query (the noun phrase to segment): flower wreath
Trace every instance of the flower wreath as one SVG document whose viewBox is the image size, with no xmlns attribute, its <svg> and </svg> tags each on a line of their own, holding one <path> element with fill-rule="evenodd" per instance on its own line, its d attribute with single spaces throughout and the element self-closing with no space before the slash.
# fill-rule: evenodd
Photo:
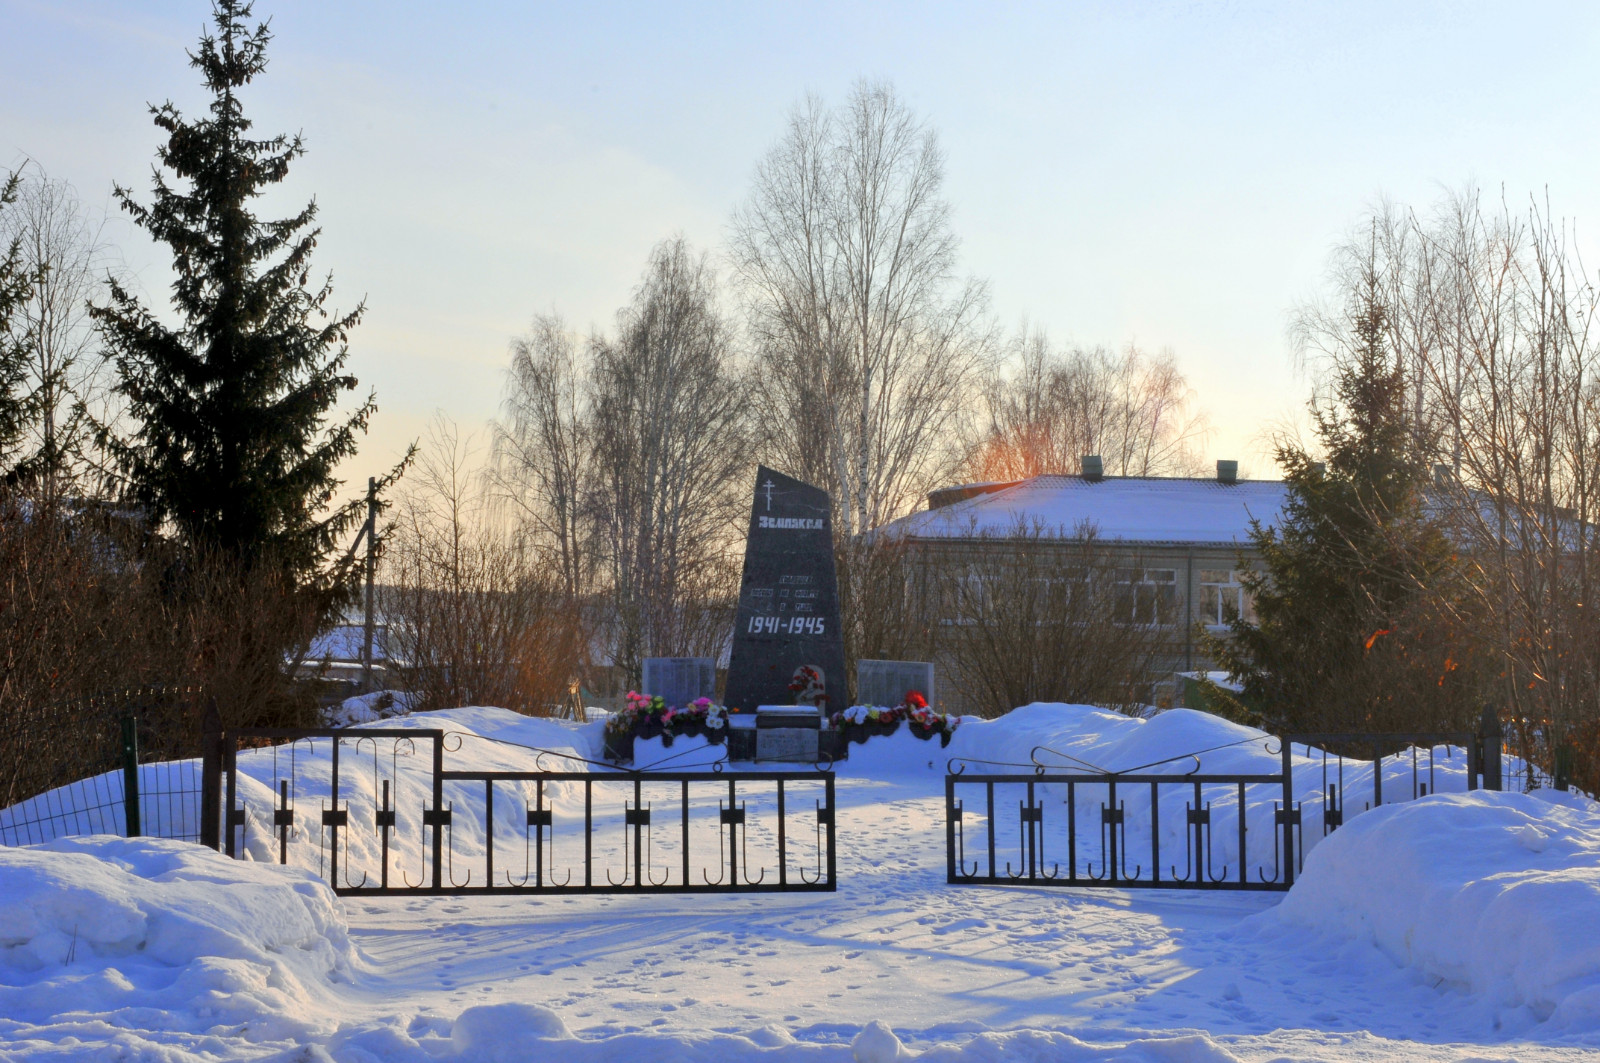
<svg viewBox="0 0 1600 1063">
<path fill-rule="evenodd" d="M 916 737 L 926 740 L 938 735 L 942 746 L 948 746 L 950 739 L 959 723 L 959 718 L 935 712 L 928 705 L 926 699 L 919 691 L 910 690 L 899 706 L 889 707 L 857 705 L 830 716 L 830 725 L 842 731 L 850 742 L 865 742 L 868 738 L 878 734 L 886 735 L 894 733 L 902 722 L 906 722 Z"/>
<path fill-rule="evenodd" d="M 625 696 L 625 706 L 607 720 L 605 727 L 607 746 L 614 759 L 631 759 L 631 749 L 625 757 L 621 752 L 633 739 L 661 737 L 664 745 L 670 747 L 675 737 L 682 735 L 703 735 L 709 742 L 720 743 L 726 739 L 727 709 L 704 696 L 683 706 L 669 706 L 662 697 L 630 691 Z"/>
</svg>

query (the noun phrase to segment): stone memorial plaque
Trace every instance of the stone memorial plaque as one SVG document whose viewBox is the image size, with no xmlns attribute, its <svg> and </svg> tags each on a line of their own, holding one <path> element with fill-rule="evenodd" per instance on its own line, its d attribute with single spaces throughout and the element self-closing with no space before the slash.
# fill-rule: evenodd
<svg viewBox="0 0 1600 1063">
<path fill-rule="evenodd" d="M 757 730 L 756 760 L 814 764 L 819 758 L 819 731 L 815 729 L 773 728 Z"/>
<path fill-rule="evenodd" d="M 857 668 L 856 702 L 861 705 L 894 707 L 902 704 L 906 693 L 912 690 L 920 692 L 931 706 L 935 705 L 934 668 L 930 662 L 859 660 Z"/>
<path fill-rule="evenodd" d="M 821 685 L 819 706 L 826 712 L 841 710 L 849 705 L 848 680 L 845 671 L 829 500 L 827 492 L 760 466 L 757 473 L 724 703 L 733 712 L 753 712 L 759 705 L 794 704 L 798 696 L 789 688 L 806 667 L 813 669 Z"/>
<path fill-rule="evenodd" d="M 817 711 L 802 707 L 780 706 L 759 706 L 757 714 L 756 760 L 814 763 L 818 758 L 821 717 Z"/>
<path fill-rule="evenodd" d="M 652 696 L 660 696 L 669 707 L 684 707 L 700 697 L 715 698 L 715 661 L 710 658 L 645 658 L 642 663 L 642 678 L 641 693 Z"/>
</svg>

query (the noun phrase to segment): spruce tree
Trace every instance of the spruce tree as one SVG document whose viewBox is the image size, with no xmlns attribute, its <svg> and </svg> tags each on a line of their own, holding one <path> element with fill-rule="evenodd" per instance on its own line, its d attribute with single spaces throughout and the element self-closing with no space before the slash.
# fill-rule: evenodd
<svg viewBox="0 0 1600 1063">
<path fill-rule="evenodd" d="M 25 338 L 16 334 L 14 322 L 16 308 L 26 299 L 31 278 L 23 265 L 20 237 L 0 250 L 0 480 L 9 480 L 17 458 L 16 449 L 28 412 L 28 398 L 24 393 L 27 368 Z M 13 172 L 0 185 L 0 213 L 13 206 L 20 181 L 20 172 Z"/>
<path fill-rule="evenodd" d="M 1427 514 L 1422 450 L 1405 413 L 1405 379 L 1385 345 L 1385 311 L 1371 286 L 1351 315 L 1347 350 L 1336 371 L 1332 403 L 1312 405 L 1311 412 L 1325 461 L 1318 462 L 1300 445 L 1287 442 L 1276 451 L 1288 487 L 1285 506 L 1275 527 L 1253 521 L 1251 540 L 1264 565 L 1241 578 L 1255 602 L 1255 622 L 1234 615 L 1224 636 L 1202 635 L 1210 654 L 1244 690 L 1241 700 L 1267 727 L 1296 730 L 1394 730 L 1444 726 L 1456 708 L 1471 709 L 1459 690 L 1469 673 L 1463 671 L 1450 594 L 1453 559 L 1446 539 Z"/>
<path fill-rule="evenodd" d="M 253 210 L 257 196 L 284 180 L 305 149 L 300 135 L 252 138 L 239 93 L 265 69 L 269 25 L 247 26 L 252 6 L 243 0 L 215 0 L 214 27 L 189 55 L 212 97 L 207 115 L 189 120 L 170 102 L 149 108 L 163 134 L 148 206 L 118 185 L 115 197 L 141 228 L 170 249 L 174 268 L 170 320 L 157 315 L 120 284 L 111 283 L 108 303 L 93 310 L 116 368 L 116 387 L 134 430 L 123 439 L 101 432 L 131 499 L 184 546 L 231 559 L 245 571 L 268 562 L 301 588 L 327 582 L 327 563 L 361 514 L 362 500 L 329 508 L 338 485 L 334 468 L 352 454 L 375 406 L 371 396 L 342 416 L 337 403 L 358 381 L 345 370 L 349 334 L 362 315 L 363 305 L 344 313 L 330 310 L 331 276 L 313 284 L 309 260 L 318 236 L 315 200 L 292 217 L 263 221 Z"/>
</svg>

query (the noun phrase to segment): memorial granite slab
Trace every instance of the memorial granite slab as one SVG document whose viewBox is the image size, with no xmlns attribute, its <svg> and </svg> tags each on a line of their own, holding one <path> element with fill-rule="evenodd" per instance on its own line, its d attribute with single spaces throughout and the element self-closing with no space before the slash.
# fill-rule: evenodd
<svg viewBox="0 0 1600 1063">
<path fill-rule="evenodd" d="M 930 706 L 936 703 L 933 664 L 928 662 L 876 660 L 858 660 L 857 668 L 856 703 L 869 706 L 897 706 L 903 703 L 907 693 L 914 690 L 921 694 Z"/>
<path fill-rule="evenodd" d="M 700 698 L 715 698 L 715 663 L 713 659 L 692 657 L 680 658 L 651 657 L 643 659 L 641 693 L 651 696 L 660 696 L 668 706 L 686 706 Z"/>
<path fill-rule="evenodd" d="M 849 705 L 848 679 L 845 670 L 829 498 L 827 492 L 762 466 L 756 477 L 724 703 L 733 713 L 753 713 L 758 706 L 802 702 L 828 713 Z"/>
</svg>

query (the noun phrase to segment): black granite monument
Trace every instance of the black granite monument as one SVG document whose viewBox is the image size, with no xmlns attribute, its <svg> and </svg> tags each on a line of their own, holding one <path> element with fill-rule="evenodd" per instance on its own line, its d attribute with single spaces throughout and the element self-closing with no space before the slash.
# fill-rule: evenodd
<svg viewBox="0 0 1600 1063">
<path fill-rule="evenodd" d="M 827 713 L 849 706 L 828 493 L 761 466 L 757 475 L 737 615 L 724 700 L 731 712 L 753 712 L 759 705 L 793 705 L 799 696 Z M 811 688 L 797 693 L 794 686 Z"/>
</svg>

